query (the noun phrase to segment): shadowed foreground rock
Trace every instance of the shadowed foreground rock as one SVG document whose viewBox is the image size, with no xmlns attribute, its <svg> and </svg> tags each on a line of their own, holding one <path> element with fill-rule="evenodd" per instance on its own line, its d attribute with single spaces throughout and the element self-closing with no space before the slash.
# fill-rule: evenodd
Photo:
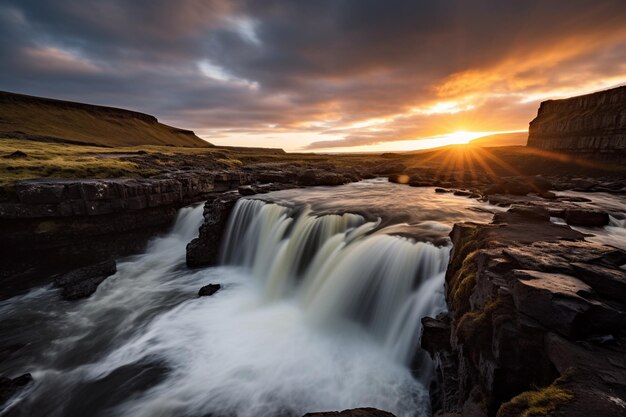
<svg viewBox="0 0 626 417">
<path fill-rule="evenodd" d="M 303 417 L 396 417 L 391 413 L 373 408 L 358 408 L 356 409 L 345 410 L 340 412 L 326 412 L 308 413 Z"/>
<path fill-rule="evenodd" d="M 189 267 L 195 267 L 215 265 L 219 259 L 219 248 L 220 242 L 225 230 L 229 215 L 237 201 L 241 196 L 237 194 L 224 194 L 206 202 L 203 215 L 204 221 L 199 230 L 199 236 L 191 241 L 186 248 L 186 262 Z"/>
<path fill-rule="evenodd" d="M 33 379 L 30 373 L 28 373 L 12 379 L 7 377 L 0 376 L 0 405 L 2 405 L 12 397 L 19 391 L 31 383 L 32 383 Z"/>
<path fill-rule="evenodd" d="M 108 277 L 116 273 L 116 263 L 113 259 L 93 265 L 83 267 L 62 275 L 55 278 L 55 286 L 62 288 L 61 294 L 64 299 L 69 300 L 74 300 L 88 297 L 94 293 L 99 285 Z"/>
<path fill-rule="evenodd" d="M 466 223 L 456 224 L 451 234 L 454 250 L 446 276 L 446 297 L 449 314 L 423 320 L 422 346 L 429 351 L 436 364 L 436 378 L 431 389 L 433 411 L 468 416 L 518 417 L 536 415 L 623 417 L 626 410 L 626 253 L 614 248 L 584 241 L 584 236 L 568 227 L 551 223 L 549 211 L 541 207 L 513 206 L 508 212 L 496 214 L 490 225 Z"/>
<path fill-rule="evenodd" d="M 209 296 L 213 295 L 214 294 L 221 289 L 221 285 L 219 284 L 209 284 L 205 286 L 204 286 L 199 290 L 198 294 L 200 297 Z"/>
</svg>

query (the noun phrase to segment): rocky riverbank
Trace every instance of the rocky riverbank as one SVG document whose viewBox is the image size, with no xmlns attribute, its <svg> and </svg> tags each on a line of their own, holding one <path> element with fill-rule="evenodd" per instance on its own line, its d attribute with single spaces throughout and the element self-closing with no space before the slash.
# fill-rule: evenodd
<svg viewBox="0 0 626 417">
<path fill-rule="evenodd" d="M 0 245 L 4 255 L 0 264 L 4 289 L 2 297 L 7 297 L 41 282 L 41 276 L 49 277 L 55 273 L 60 273 L 141 251 L 148 239 L 167 230 L 175 216 L 177 208 L 205 199 L 210 194 L 235 188 L 247 180 L 241 172 L 200 172 L 195 174 L 168 175 L 158 178 L 142 179 L 46 180 L 21 181 L 3 191 L 0 206 Z"/>
<path fill-rule="evenodd" d="M 423 320 L 422 344 L 436 362 L 436 378 L 431 388 L 433 412 L 450 416 L 496 416 L 501 417 L 534 415 L 585 416 L 591 415 L 622 416 L 626 409 L 626 303 L 626 253 L 614 248 L 584 241 L 584 235 L 565 226 L 552 223 L 546 207 L 513 205 L 507 212 L 498 214 L 490 225 L 457 224 L 451 234 L 454 249 L 446 277 L 446 298 L 450 313 Z"/>
<path fill-rule="evenodd" d="M 230 190 L 239 195 L 262 193 L 278 189 L 314 185 L 339 185 L 361 179 L 353 170 L 332 172 L 316 169 L 302 171 L 283 169 L 279 170 L 270 169 L 217 171 L 201 170 L 172 173 L 145 179 L 120 178 L 114 179 L 78 179 L 74 180 L 46 179 L 20 181 L 0 189 L 0 248 L 4 255 L 0 264 L 1 278 L 4 285 L 2 299 L 46 282 L 52 274 L 63 274 L 78 268 L 70 281 L 78 283 L 74 276 L 82 276 L 80 269 L 127 255 L 140 252 L 151 237 L 164 232 L 170 227 L 178 209 L 183 206 L 206 200 L 213 202 L 223 193 Z M 196 260 L 190 255 L 189 265 L 206 265 L 206 259 L 216 259 L 217 251 L 205 251 L 206 245 L 197 248 Z M 88 295 L 96 289 L 86 282 L 82 290 L 75 293 Z M 210 240 L 219 240 L 219 233 Z M 62 275 L 55 280 L 65 281 Z M 201 231 L 201 238 L 205 239 L 205 233 Z"/>
</svg>

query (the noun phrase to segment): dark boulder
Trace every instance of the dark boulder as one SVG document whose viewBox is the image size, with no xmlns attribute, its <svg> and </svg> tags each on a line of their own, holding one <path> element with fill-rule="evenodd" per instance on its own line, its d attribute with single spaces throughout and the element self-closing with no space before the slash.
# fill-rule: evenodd
<svg viewBox="0 0 626 417">
<path fill-rule="evenodd" d="M 377 175 L 385 175 L 398 174 L 402 173 L 406 171 L 406 165 L 399 163 L 383 164 L 377 166 L 373 168 L 372 172 Z"/>
<path fill-rule="evenodd" d="M 248 196 L 256 194 L 256 193 L 255 189 L 251 186 L 250 185 L 246 185 L 244 186 L 240 186 L 238 189 L 239 194 L 243 196 Z"/>
<path fill-rule="evenodd" d="M 88 297 L 94 293 L 99 285 L 108 277 L 116 273 L 116 264 L 114 260 L 108 260 L 96 264 L 77 269 L 65 274 L 59 276 L 55 278 L 55 286 L 61 287 L 61 296 L 66 300 L 74 300 Z"/>
<path fill-rule="evenodd" d="M 530 183 L 519 177 L 515 177 L 504 181 L 503 186 L 505 193 L 515 195 L 526 195 L 529 193 L 537 191 Z"/>
<path fill-rule="evenodd" d="M 298 184 L 306 186 L 331 186 L 342 185 L 350 182 L 350 179 L 340 174 L 314 169 L 304 171 L 298 178 Z"/>
<path fill-rule="evenodd" d="M 436 352 L 451 350 L 450 339 L 451 326 L 450 324 L 449 317 L 445 317 L 437 318 L 425 317 L 421 319 L 422 327 L 421 347 L 432 355 L 433 357 Z"/>
<path fill-rule="evenodd" d="M 0 406 L 2 405 L 12 397 L 19 391 L 34 381 L 33 380 L 32 376 L 29 372 L 18 377 L 12 379 L 7 377 L 0 376 Z"/>
<path fill-rule="evenodd" d="M 565 220 L 569 225 L 591 227 L 601 227 L 609 224 L 609 215 L 605 212 L 597 210 L 577 208 L 578 209 L 569 209 L 565 210 L 564 217 Z"/>
<path fill-rule="evenodd" d="M 17 151 L 14 152 L 10 154 L 4 156 L 5 158 L 10 159 L 23 159 L 28 157 L 28 156 L 25 152 L 17 150 Z"/>
<path fill-rule="evenodd" d="M 456 196 L 470 197 L 473 193 L 469 191 L 463 190 L 456 190 L 452 193 Z"/>
<path fill-rule="evenodd" d="M 373 408 L 357 408 L 353 409 L 346 410 L 339 412 L 335 411 L 331 412 L 320 412 L 308 413 L 303 417 L 396 417 L 391 413 Z"/>
<path fill-rule="evenodd" d="M 199 297 L 210 296 L 214 294 L 221 289 L 221 285 L 219 284 L 209 284 L 205 286 L 204 286 L 199 290 L 198 295 Z"/>
<path fill-rule="evenodd" d="M 230 213 L 240 196 L 235 194 L 227 194 L 206 202 L 204 210 L 204 221 L 200 228 L 198 238 L 193 239 L 186 247 L 186 260 L 187 266 L 192 267 L 208 266 L 217 264 L 219 256 L 219 252 L 220 242 L 225 231 L 226 226 Z"/>
<path fill-rule="evenodd" d="M 388 176 L 388 181 L 392 183 L 402 184 L 406 184 L 409 183 L 410 179 L 411 178 L 407 175 L 403 174 L 392 174 Z"/>
</svg>

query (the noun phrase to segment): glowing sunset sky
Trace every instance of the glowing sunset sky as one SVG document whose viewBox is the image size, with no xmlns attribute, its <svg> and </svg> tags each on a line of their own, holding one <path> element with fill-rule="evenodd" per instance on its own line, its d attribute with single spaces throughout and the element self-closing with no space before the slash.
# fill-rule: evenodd
<svg viewBox="0 0 626 417">
<path fill-rule="evenodd" d="M 484 133 L 525 130 L 541 101 L 594 91 L 626 83 L 626 8 L 623 0 L 608 1 L 544 0 L 483 1 L 359 0 L 132 0 L 0 0 L 0 90 L 122 107 L 153 114 L 165 123 L 191 129 L 214 144 L 281 147 L 287 150 L 328 151 L 416 149 L 463 141 Z"/>
</svg>

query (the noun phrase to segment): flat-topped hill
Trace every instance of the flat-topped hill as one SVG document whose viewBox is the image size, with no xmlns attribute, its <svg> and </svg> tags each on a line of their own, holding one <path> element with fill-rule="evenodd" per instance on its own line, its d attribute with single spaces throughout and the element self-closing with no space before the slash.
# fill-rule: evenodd
<svg viewBox="0 0 626 417">
<path fill-rule="evenodd" d="M 191 147 L 207 147 L 213 145 L 196 136 L 192 131 L 172 127 L 161 123 L 153 116 L 123 109 L 17 94 L 8 92 L 0 92 L 0 137 L 114 147 L 121 146 L 156 145 Z"/>
<path fill-rule="evenodd" d="M 528 146 L 554 151 L 570 153 L 620 162 L 626 161 L 626 85 L 608 90 L 566 99 L 545 101 L 541 103 L 537 117 L 530 122 Z"/>
</svg>

